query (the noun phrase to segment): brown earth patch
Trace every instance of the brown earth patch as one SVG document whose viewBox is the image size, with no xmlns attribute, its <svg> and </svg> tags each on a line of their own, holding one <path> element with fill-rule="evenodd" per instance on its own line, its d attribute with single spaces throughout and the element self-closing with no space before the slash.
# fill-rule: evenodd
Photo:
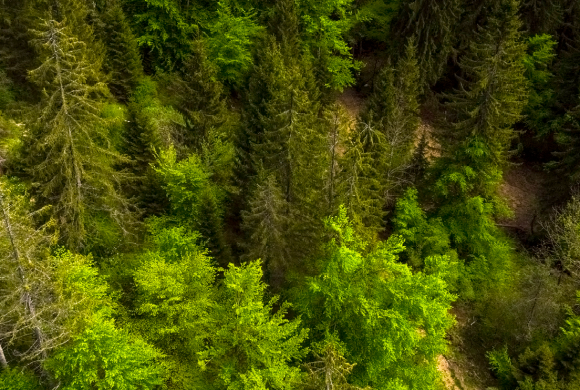
<svg viewBox="0 0 580 390">
<path fill-rule="evenodd" d="M 533 227 L 535 220 L 542 210 L 542 205 L 545 191 L 548 180 L 548 174 L 537 168 L 523 164 L 511 167 L 504 175 L 504 180 L 500 187 L 499 192 L 513 212 L 513 217 L 498 221 L 498 225 L 504 227 L 517 229 L 528 234 L 533 234 Z"/>
</svg>

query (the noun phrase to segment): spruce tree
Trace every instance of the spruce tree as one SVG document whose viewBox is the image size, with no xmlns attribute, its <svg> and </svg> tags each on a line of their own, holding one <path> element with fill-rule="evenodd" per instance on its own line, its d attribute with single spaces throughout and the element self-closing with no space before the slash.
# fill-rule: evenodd
<svg viewBox="0 0 580 390">
<path fill-rule="evenodd" d="M 33 42 L 38 49 L 42 62 L 41 66 L 30 72 L 30 78 L 46 92 L 40 104 L 38 115 L 30 124 L 31 132 L 25 140 L 28 172 L 34 184 L 40 205 L 52 204 L 54 214 L 58 221 L 62 240 L 69 248 L 79 249 L 85 246 L 92 218 L 103 214 L 118 224 L 131 220 L 120 220 L 120 216 L 128 217 L 126 205 L 115 188 L 122 176 L 113 169 L 113 163 L 122 161 L 121 156 L 112 148 L 106 123 L 100 116 L 101 97 L 107 93 L 106 85 L 102 82 L 100 70 L 101 61 L 86 52 L 90 48 L 75 36 L 72 29 L 64 22 L 58 22 L 49 14 L 35 32 L 36 38 Z"/>
<path fill-rule="evenodd" d="M 462 0 L 422 0 L 416 1 L 404 0 L 400 6 L 400 12 L 393 26 L 393 36 L 398 47 L 398 52 L 402 58 L 405 54 L 405 46 L 410 38 L 414 38 L 417 45 L 417 58 L 421 75 L 420 83 L 425 87 L 433 86 L 444 73 L 449 58 L 452 56 L 455 36 L 458 32 L 457 27 L 461 14 Z"/>
<path fill-rule="evenodd" d="M 271 279 L 278 279 L 292 262 L 297 248 L 292 245 L 292 241 L 289 237 L 291 224 L 291 218 L 287 213 L 288 207 L 274 175 L 270 174 L 257 185 L 252 196 L 249 201 L 249 209 L 242 212 L 242 230 L 247 234 L 247 239 L 243 244 L 246 250 L 243 259 L 252 261 L 261 259 L 266 268 Z"/>
<path fill-rule="evenodd" d="M 566 7 L 565 0 L 524 0 L 521 5 L 520 14 L 522 15 L 522 19 L 525 28 L 530 35 L 546 33 L 547 34 L 555 34 L 558 27 L 562 24 L 564 9 Z"/>
<path fill-rule="evenodd" d="M 521 23 L 518 18 L 518 2 L 514 0 L 502 0 L 493 10 L 489 17 L 488 24 L 479 30 L 477 41 L 472 44 L 469 54 L 462 59 L 461 64 L 465 76 L 461 81 L 460 88 L 453 94 L 447 97 L 448 101 L 445 106 L 452 122 L 449 129 L 440 133 L 439 141 L 443 147 L 444 155 L 440 162 L 445 172 L 441 177 L 441 186 L 480 195 L 491 195 L 501 176 L 501 169 L 506 161 L 511 140 L 516 136 L 511 126 L 521 118 L 521 112 L 527 101 L 527 85 L 524 75 L 524 68 L 522 60 L 525 54 L 525 48 L 520 31 Z"/>
<path fill-rule="evenodd" d="M 186 118 L 187 131 L 183 140 L 184 146 L 200 150 L 202 143 L 208 140 L 210 131 L 219 129 L 227 119 L 226 103 L 223 85 L 218 79 L 217 68 L 209 61 L 206 46 L 204 40 L 196 40 L 193 44 L 193 53 L 186 61 L 183 67 L 183 75 L 172 82 L 169 91 L 175 95 L 175 106 Z"/>
<path fill-rule="evenodd" d="M 121 7 L 119 4 L 115 4 L 103 11 L 102 18 L 103 25 L 95 31 L 104 43 L 106 48 L 106 53 L 103 64 L 103 72 L 110 75 L 110 80 L 108 84 L 110 90 L 120 101 L 127 101 L 131 93 L 136 87 L 139 80 L 143 75 L 143 71 L 137 41 L 132 32 L 128 21 L 125 16 Z"/>
<path fill-rule="evenodd" d="M 359 234 L 366 240 L 373 241 L 376 237 L 377 233 L 383 230 L 383 219 L 385 214 L 383 208 L 382 187 L 376 167 L 377 163 L 369 153 L 365 151 L 360 138 L 356 135 L 352 136 L 340 161 L 341 169 L 338 181 L 339 202 L 345 206 L 349 217 Z"/>
</svg>

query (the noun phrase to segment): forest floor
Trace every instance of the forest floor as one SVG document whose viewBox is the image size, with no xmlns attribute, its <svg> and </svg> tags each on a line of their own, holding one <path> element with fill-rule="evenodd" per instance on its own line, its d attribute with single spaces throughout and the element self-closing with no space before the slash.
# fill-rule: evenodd
<svg viewBox="0 0 580 390">
<path fill-rule="evenodd" d="M 490 371 L 488 361 L 486 357 L 486 350 L 483 346 L 476 325 L 476 318 L 470 314 L 470 309 L 458 302 L 450 312 L 455 316 L 456 323 L 446 336 L 449 342 L 449 349 L 447 353 L 438 357 L 438 369 L 441 373 L 444 386 L 446 390 L 484 390 L 497 384 Z"/>
<path fill-rule="evenodd" d="M 504 175 L 504 181 L 501 185 L 499 191 L 501 195 L 513 212 L 513 217 L 511 218 L 498 221 L 498 225 L 507 229 L 513 229 L 518 230 L 517 234 L 533 235 L 538 216 L 542 215 L 545 210 L 550 188 L 549 184 L 550 180 L 549 174 L 541 169 L 541 167 L 535 166 L 528 163 L 521 163 L 510 168 Z"/>
</svg>

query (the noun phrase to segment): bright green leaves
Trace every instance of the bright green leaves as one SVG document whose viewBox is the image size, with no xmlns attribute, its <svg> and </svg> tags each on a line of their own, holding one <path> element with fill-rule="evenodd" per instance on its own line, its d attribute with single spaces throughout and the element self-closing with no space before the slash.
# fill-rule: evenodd
<svg viewBox="0 0 580 390">
<path fill-rule="evenodd" d="M 251 49 L 253 43 L 253 39 L 264 29 L 255 22 L 255 15 L 251 12 L 245 12 L 241 15 L 236 15 L 228 3 L 229 2 L 219 1 L 215 19 L 210 25 L 209 30 L 209 36 L 207 40 L 210 59 L 218 67 L 220 80 L 235 85 L 240 85 L 253 63 L 253 59 Z"/>
<path fill-rule="evenodd" d="M 187 234 L 183 228 L 159 229 L 154 227 L 152 239 L 153 248 L 139 257 L 140 265 L 133 275 L 137 291 L 136 312 L 142 319 L 136 320 L 136 325 L 146 337 L 166 352 L 179 353 L 185 358 L 193 359 L 193 355 L 199 347 L 204 334 L 201 330 L 206 326 L 208 311 L 213 302 L 211 288 L 216 274 L 207 253 L 198 246 L 199 234 Z"/>
<path fill-rule="evenodd" d="M 162 356 L 154 349 L 139 339 L 131 337 L 126 331 L 116 329 L 113 321 L 95 315 L 83 332 L 76 336 L 70 345 L 60 350 L 46 363 L 47 367 L 61 383 L 61 388 L 65 390 L 143 390 L 152 389 L 161 383 L 161 371 L 155 360 Z"/>
<path fill-rule="evenodd" d="M 300 319 L 291 320 L 285 318 L 289 304 L 283 303 L 277 311 L 272 314 L 274 304 L 278 301 L 276 297 L 264 304 L 266 286 L 261 282 L 262 276 L 261 263 L 256 261 L 237 267 L 230 264 L 224 275 L 224 279 L 218 291 L 218 297 L 214 311 L 211 315 L 213 330 L 208 336 L 208 346 L 199 355 L 201 368 L 223 388 L 235 390 L 263 388 L 282 389 L 292 389 L 300 374 L 299 369 L 291 366 L 291 362 L 304 356 L 305 351 L 301 346 L 307 335 L 307 329 L 300 330 Z"/>
<path fill-rule="evenodd" d="M 447 311 L 454 298 L 448 291 L 439 271 L 432 274 L 414 273 L 405 265 L 397 262 L 397 255 L 404 250 L 402 237 L 393 236 L 375 248 L 365 249 L 366 245 L 356 236 L 343 207 L 337 216 L 327 219 L 327 225 L 334 237 L 328 245 L 325 257 L 319 260 L 320 274 L 306 280 L 306 288 L 297 293 L 300 311 L 315 330 L 315 337 L 324 338 L 331 333 L 339 336 L 347 351 L 346 358 L 357 365 L 353 371 L 354 382 L 362 387 L 371 384 L 387 389 L 396 384 L 425 389 L 433 388 L 437 374 L 435 368 L 435 356 L 446 349 L 445 332 L 453 322 Z M 443 257 L 434 262 L 434 270 L 444 270 L 449 260 Z"/>
<path fill-rule="evenodd" d="M 315 65 L 320 68 L 323 73 L 318 80 L 324 87 L 341 91 L 346 87 L 354 84 L 353 71 L 359 70 L 362 64 L 353 60 L 351 50 L 345 40 L 345 35 L 352 26 L 353 21 L 351 15 L 352 0 L 326 0 L 318 2 L 297 1 L 300 15 L 302 20 L 304 35 L 304 43 L 310 48 Z"/>
<path fill-rule="evenodd" d="M 199 158 L 196 154 L 192 154 L 189 158 L 178 163 L 174 149 L 170 149 L 160 154 L 159 162 L 159 166 L 156 170 L 165 183 L 164 187 L 171 202 L 174 212 L 181 218 L 185 220 L 195 220 L 199 218 L 199 201 L 201 197 L 201 193 L 210 185 L 208 181 L 209 177 L 209 173 L 205 170 Z"/>
<path fill-rule="evenodd" d="M 261 263 L 257 261 L 238 267 L 230 265 L 219 285 L 214 283 L 216 270 L 211 264 L 211 260 L 196 243 L 198 235 L 188 234 L 181 228 L 153 230 L 153 249 L 140 257 L 140 266 L 133 275 L 138 292 L 135 326 L 143 336 L 152 341 L 165 352 L 169 354 L 173 362 L 172 383 L 188 383 L 188 376 L 203 377 L 218 388 L 237 389 L 252 389 L 256 386 L 278 389 L 289 389 L 292 383 L 298 380 L 299 369 L 291 366 L 291 362 L 304 356 L 305 350 L 300 346 L 306 337 L 307 330 L 300 330 L 300 320 L 286 320 L 288 305 L 284 304 L 273 314 L 273 309 L 277 297 L 264 304 L 266 286 L 262 281 Z"/>
</svg>

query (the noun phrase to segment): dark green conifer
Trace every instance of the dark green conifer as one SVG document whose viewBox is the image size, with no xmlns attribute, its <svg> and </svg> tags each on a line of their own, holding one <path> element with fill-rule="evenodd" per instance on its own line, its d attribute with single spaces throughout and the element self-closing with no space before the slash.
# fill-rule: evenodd
<svg viewBox="0 0 580 390">
<path fill-rule="evenodd" d="M 184 146 L 200 148 L 202 143 L 207 140 L 210 131 L 223 125 L 227 118 L 226 104 L 223 85 L 217 78 L 217 69 L 208 59 L 207 49 L 203 40 L 196 40 L 193 44 L 193 54 L 188 58 L 183 67 L 183 75 L 172 83 L 170 90 L 175 96 L 177 109 L 186 117 L 187 132 L 184 136 Z"/>
<path fill-rule="evenodd" d="M 291 263 L 297 248 L 292 246 L 292 241 L 289 237 L 289 229 L 291 225 L 291 217 L 287 215 L 288 206 L 274 175 L 270 174 L 259 182 L 250 198 L 248 210 L 242 212 L 243 223 L 242 228 L 247 237 L 244 246 L 246 250 L 243 259 L 251 261 L 260 259 L 267 268 L 270 278 L 278 279 Z"/>
<path fill-rule="evenodd" d="M 547 34 L 555 34 L 558 27 L 562 24 L 565 5 L 565 0 L 525 0 L 522 1 L 520 13 L 526 30 L 530 35 L 546 33 Z"/>
<path fill-rule="evenodd" d="M 398 51 L 401 57 L 405 55 L 405 49 L 408 39 L 414 38 L 417 45 L 417 58 L 421 72 L 420 83 L 426 87 L 433 86 L 442 75 L 445 70 L 448 59 L 452 56 L 458 22 L 461 16 L 462 0 L 422 0 L 416 1 L 404 0 L 400 7 L 400 13 L 393 27 L 393 36 L 399 47 Z"/>
<path fill-rule="evenodd" d="M 465 76 L 461 81 L 460 87 L 449 99 L 446 105 L 448 116 L 452 118 L 451 128 L 440 134 L 440 142 L 443 147 L 444 155 L 440 162 L 445 165 L 448 172 L 458 170 L 471 177 L 472 189 L 479 194 L 483 194 L 495 187 L 501 174 L 501 168 L 506 160 L 511 141 L 515 136 L 512 126 L 521 118 L 521 112 L 527 101 L 527 83 L 524 76 L 523 58 L 525 54 L 525 48 L 520 31 L 521 23 L 518 18 L 518 2 L 514 0 L 502 0 L 493 10 L 489 17 L 488 24 L 480 29 L 476 42 L 472 44 L 469 54 L 462 59 L 461 66 Z M 455 181 L 459 176 L 449 173 L 448 179 Z M 465 184 L 455 183 L 465 190 Z"/>
<path fill-rule="evenodd" d="M 136 86 L 139 80 L 143 75 L 143 71 L 137 41 L 132 32 L 128 21 L 125 16 L 121 7 L 119 4 L 115 4 L 103 11 L 102 18 L 103 25 L 96 32 L 105 44 L 106 48 L 106 52 L 105 59 L 103 63 L 103 71 L 111 77 L 108 85 L 111 92 L 121 101 L 127 101 L 131 93 Z"/>
</svg>

